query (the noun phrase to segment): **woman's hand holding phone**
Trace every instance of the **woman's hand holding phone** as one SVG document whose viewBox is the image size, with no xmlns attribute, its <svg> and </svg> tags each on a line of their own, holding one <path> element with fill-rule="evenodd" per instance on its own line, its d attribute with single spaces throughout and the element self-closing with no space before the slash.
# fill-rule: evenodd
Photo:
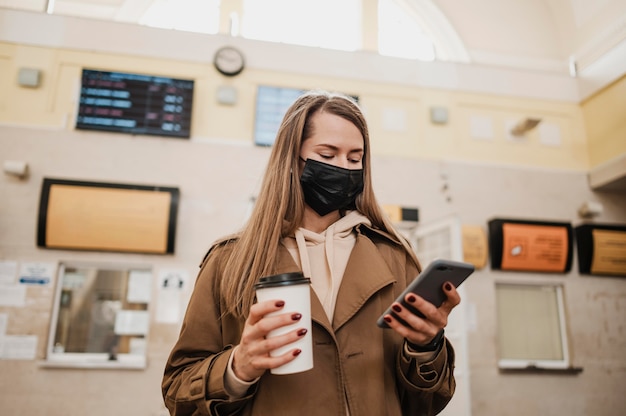
<svg viewBox="0 0 626 416">
<path fill-rule="evenodd" d="M 460 303 L 460 296 L 456 289 L 474 270 L 474 266 L 467 263 L 444 260 L 435 260 L 414 280 L 378 319 L 377 325 L 382 328 L 392 328 L 414 345 L 423 345 L 429 343 L 447 325 L 449 313 Z"/>
<path fill-rule="evenodd" d="M 455 287 L 449 282 L 443 283 L 443 290 L 447 298 L 438 308 L 421 297 L 412 293 L 406 294 L 404 299 L 404 303 L 394 302 L 391 307 L 394 313 L 385 315 L 383 318 L 389 327 L 394 330 L 412 344 L 419 345 L 423 345 L 427 344 L 434 339 L 441 330 L 447 326 L 448 318 L 451 311 L 459 304 L 461 299 Z M 410 308 L 420 311 L 422 316 L 416 315 Z"/>
</svg>

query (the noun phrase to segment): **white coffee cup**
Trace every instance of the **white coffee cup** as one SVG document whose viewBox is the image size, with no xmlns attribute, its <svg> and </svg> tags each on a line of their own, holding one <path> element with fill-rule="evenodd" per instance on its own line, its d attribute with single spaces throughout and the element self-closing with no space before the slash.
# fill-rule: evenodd
<svg viewBox="0 0 626 416">
<path fill-rule="evenodd" d="M 279 356 L 293 349 L 300 349 L 301 353 L 291 362 L 271 370 L 271 374 L 291 374 L 310 370 L 313 366 L 313 358 L 310 303 L 310 279 L 306 278 L 300 272 L 286 273 L 261 278 L 255 286 L 258 302 L 270 300 L 281 300 L 285 302 L 283 309 L 265 316 L 289 313 L 287 314 L 298 313 L 302 315 L 301 319 L 289 325 L 277 329 L 268 333 L 267 338 L 283 334 L 298 328 L 305 328 L 308 332 L 298 340 L 285 346 L 269 352 L 271 356 Z"/>
</svg>

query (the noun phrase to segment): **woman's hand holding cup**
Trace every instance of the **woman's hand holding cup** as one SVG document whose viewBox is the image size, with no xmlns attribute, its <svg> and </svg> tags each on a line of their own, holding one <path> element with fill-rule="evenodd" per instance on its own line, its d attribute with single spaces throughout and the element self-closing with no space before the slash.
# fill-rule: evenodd
<svg viewBox="0 0 626 416">
<path fill-rule="evenodd" d="M 302 352 L 297 346 L 277 356 L 271 356 L 270 352 L 289 345 L 301 339 L 308 333 L 308 329 L 304 327 L 295 328 L 283 334 L 269 337 L 270 332 L 295 324 L 302 319 L 302 314 L 295 312 L 279 313 L 285 307 L 285 302 L 281 300 L 268 300 L 254 304 L 246 321 L 240 343 L 234 351 L 233 364 L 233 370 L 236 376 L 242 380 L 249 381 L 257 379 L 267 370 L 271 370 L 282 366 L 294 360 Z"/>
</svg>

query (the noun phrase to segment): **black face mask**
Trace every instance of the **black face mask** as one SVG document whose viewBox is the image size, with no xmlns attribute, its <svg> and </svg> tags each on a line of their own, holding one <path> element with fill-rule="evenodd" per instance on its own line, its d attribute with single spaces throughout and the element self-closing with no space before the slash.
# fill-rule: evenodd
<svg viewBox="0 0 626 416">
<path fill-rule="evenodd" d="M 307 159 L 302 173 L 300 179 L 306 203 L 312 208 L 321 216 L 323 216 L 333 211 L 347 208 L 353 206 L 357 195 L 361 193 L 363 189 L 363 169 L 349 170 L 311 159 Z"/>
</svg>

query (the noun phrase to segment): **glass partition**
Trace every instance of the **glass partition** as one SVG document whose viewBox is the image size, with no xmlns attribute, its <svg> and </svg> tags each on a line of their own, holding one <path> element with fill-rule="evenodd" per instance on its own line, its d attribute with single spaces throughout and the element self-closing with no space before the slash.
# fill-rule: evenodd
<svg viewBox="0 0 626 416">
<path fill-rule="evenodd" d="M 51 366 L 108 367 L 144 368 L 146 364 L 146 339 L 148 335 L 150 318 L 148 309 L 152 286 L 152 273 L 149 267 L 127 267 L 108 265 L 61 263 L 59 269 L 45 365 Z"/>
</svg>

